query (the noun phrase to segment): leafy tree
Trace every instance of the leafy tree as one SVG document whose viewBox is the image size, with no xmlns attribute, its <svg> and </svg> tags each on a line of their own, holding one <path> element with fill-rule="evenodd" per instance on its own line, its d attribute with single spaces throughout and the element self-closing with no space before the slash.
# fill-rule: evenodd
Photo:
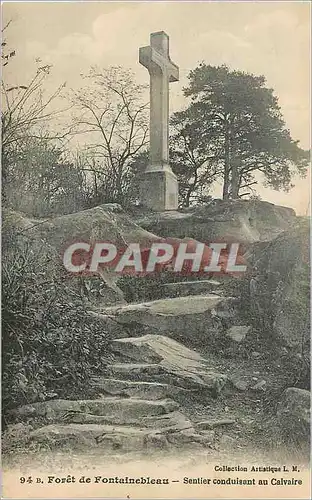
<svg viewBox="0 0 312 500">
<path fill-rule="evenodd" d="M 179 193 L 180 205 L 186 207 L 195 202 L 199 203 L 209 195 L 209 189 L 214 181 L 219 177 L 222 171 L 222 166 L 216 159 L 215 154 L 207 154 L 206 144 L 202 140 L 196 122 L 191 121 L 196 119 L 196 115 L 192 117 L 192 109 L 186 111 L 176 112 L 171 119 L 171 123 L 173 132 L 170 138 L 170 164 L 179 181 Z M 211 135 L 209 141 L 212 141 Z"/>
<path fill-rule="evenodd" d="M 79 133 L 89 134 L 90 140 L 87 149 L 89 160 L 84 170 L 89 171 L 93 180 L 97 198 L 102 197 L 102 202 L 113 202 L 124 203 L 132 174 L 130 164 L 133 159 L 147 143 L 148 135 L 147 104 L 142 100 L 145 87 L 134 83 L 132 74 L 119 67 L 113 67 L 108 69 L 100 70 L 94 67 L 86 77 L 91 84 L 72 94 L 72 100 L 76 110 L 75 122 Z"/>
<path fill-rule="evenodd" d="M 210 183 L 219 177 L 223 182 L 223 199 L 236 198 L 247 195 L 258 182 L 256 175 L 257 171 L 263 175 L 265 184 L 277 190 L 288 190 L 292 187 L 291 180 L 295 172 L 305 177 L 309 159 L 309 153 L 300 148 L 297 141 L 293 140 L 284 122 L 277 98 L 271 89 L 265 87 L 265 78 L 239 71 L 231 71 L 227 66 L 214 67 L 203 63 L 189 74 L 189 86 L 184 89 L 184 95 L 191 98 L 191 103 L 185 111 L 173 114 L 172 124 L 175 128 L 175 137 L 174 154 L 180 165 L 177 169 L 185 179 L 186 192 L 193 192 L 204 186 L 208 187 Z"/>
<path fill-rule="evenodd" d="M 3 188 L 4 196 L 6 200 L 6 206 L 13 210 L 22 212 L 30 216 L 39 217 L 70 213 L 85 208 L 86 203 L 85 196 L 85 180 L 82 172 L 69 159 L 63 149 L 49 141 L 40 138 L 36 139 L 32 137 L 23 141 L 23 146 L 10 162 L 6 174 L 6 182 Z"/>
</svg>

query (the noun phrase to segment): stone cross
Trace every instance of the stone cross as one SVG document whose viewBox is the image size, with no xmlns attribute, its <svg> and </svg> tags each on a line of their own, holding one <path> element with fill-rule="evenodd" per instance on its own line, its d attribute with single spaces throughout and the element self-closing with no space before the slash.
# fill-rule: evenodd
<svg viewBox="0 0 312 500">
<path fill-rule="evenodd" d="M 170 60 L 169 53 L 169 38 L 167 34 L 162 31 L 150 34 L 150 46 L 143 47 L 139 49 L 139 62 L 148 69 L 150 76 L 150 150 L 149 163 L 145 171 L 142 182 L 141 197 L 143 204 L 157 211 L 177 209 L 178 199 L 178 187 L 176 178 L 171 169 L 169 163 L 169 82 L 179 81 L 179 68 Z"/>
</svg>

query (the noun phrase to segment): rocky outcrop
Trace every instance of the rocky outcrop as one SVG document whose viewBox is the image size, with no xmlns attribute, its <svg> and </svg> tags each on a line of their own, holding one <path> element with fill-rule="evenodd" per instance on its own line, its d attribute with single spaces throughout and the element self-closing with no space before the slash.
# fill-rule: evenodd
<svg viewBox="0 0 312 500">
<path fill-rule="evenodd" d="M 197 207 L 177 212 L 166 212 L 154 214 L 137 215 L 135 220 L 143 228 L 164 237 L 170 236 L 180 238 L 188 237 L 205 242 L 219 241 L 248 243 L 257 241 L 270 240 L 286 229 L 294 222 L 296 215 L 292 209 L 257 200 L 214 200 L 209 204 L 202 207 Z"/>
<path fill-rule="evenodd" d="M 310 322 L 310 306 L 309 302 L 310 286 L 309 246 L 310 234 L 308 221 L 298 221 L 291 230 L 283 233 L 271 242 L 263 246 L 256 245 L 246 256 L 250 269 L 250 275 L 245 278 L 245 294 L 243 298 L 247 312 L 250 311 L 250 319 L 254 318 L 263 332 L 269 333 L 270 339 L 281 342 L 290 352 L 305 355 L 309 360 Z"/>
<path fill-rule="evenodd" d="M 3 230 L 4 234 L 10 234 L 11 231 L 20 232 L 30 241 L 35 252 L 43 253 L 50 257 L 51 263 L 58 272 L 66 275 L 66 282 L 76 288 L 86 296 L 90 302 L 96 306 L 102 304 L 125 303 L 122 292 L 116 284 L 116 277 L 109 268 L 105 268 L 93 276 L 84 276 L 78 277 L 67 273 L 62 263 L 63 254 L 65 250 L 71 243 L 80 242 L 86 242 L 92 244 L 96 242 L 113 242 L 118 248 L 125 249 L 128 244 L 134 242 L 147 247 L 154 241 L 158 241 L 160 238 L 141 228 L 130 219 L 118 204 L 107 204 L 72 214 L 49 218 L 43 220 L 31 219 L 14 212 L 9 212 L 5 214 L 4 226 Z"/>
</svg>

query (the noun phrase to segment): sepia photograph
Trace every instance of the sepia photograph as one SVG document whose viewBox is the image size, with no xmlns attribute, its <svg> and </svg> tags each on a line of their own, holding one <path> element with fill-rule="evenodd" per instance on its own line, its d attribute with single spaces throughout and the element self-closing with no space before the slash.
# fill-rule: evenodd
<svg viewBox="0 0 312 500">
<path fill-rule="evenodd" d="M 303 1 L 2 1 L 1 51 L 2 311 L 2 498 L 201 499 L 311 499 L 310 437 L 311 377 L 310 271 L 311 161 L 311 3 Z"/>
</svg>

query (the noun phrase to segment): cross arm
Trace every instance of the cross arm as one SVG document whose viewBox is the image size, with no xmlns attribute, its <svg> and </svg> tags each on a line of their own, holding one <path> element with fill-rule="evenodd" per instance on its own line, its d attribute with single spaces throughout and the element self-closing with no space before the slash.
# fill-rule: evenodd
<svg viewBox="0 0 312 500">
<path fill-rule="evenodd" d="M 151 72 L 151 70 L 161 68 L 162 71 L 168 73 L 169 81 L 174 82 L 179 80 L 179 70 L 178 66 L 173 63 L 169 57 L 165 57 L 153 48 L 150 46 L 146 46 L 139 49 L 139 62 Z"/>
</svg>

